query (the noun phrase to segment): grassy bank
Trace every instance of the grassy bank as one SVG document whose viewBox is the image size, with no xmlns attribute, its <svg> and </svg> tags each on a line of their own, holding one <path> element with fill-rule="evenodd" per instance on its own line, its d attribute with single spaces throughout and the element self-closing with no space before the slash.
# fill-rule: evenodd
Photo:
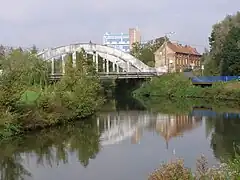
<svg viewBox="0 0 240 180">
<path fill-rule="evenodd" d="M 206 87 L 204 88 L 197 86 L 192 85 L 191 81 L 182 74 L 168 74 L 162 76 L 153 78 L 152 80 L 145 83 L 140 88 L 135 91 L 134 92 L 134 96 L 141 99 L 143 97 L 149 97 L 153 99 L 157 96 L 167 97 L 186 98 L 202 98 L 214 100 L 235 100 L 240 101 L 240 82 L 236 81 L 228 82 L 222 82 L 216 83 L 211 87 Z"/>
<path fill-rule="evenodd" d="M 4 57 L 2 61 L 3 73 L 0 77 L 0 139 L 7 138 L 14 135 L 20 134 L 26 131 L 45 128 L 47 127 L 65 123 L 92 115 L 103 102 L 100 93 L 101 88 L 99 80 L 93 70 L 92 66 L 85 58 L 84 53 L 80 54 L 77 61 L 77 68 L 73 68 L 71 58 L 68 59 L 66 65 L 66 75 L 59 81 L 51 84 L 49 80 L 49 64 L 30 53 L 16 50 Z M 92 76 L 86 76 L 87 73 Z"/>
<path fill-rule="evenodd" d="M 218 100 L 212 101 L 211 99 L 201 98 L 176 98 L 156 97 L 152 98 L 146 97 L 137 97 L 137 100 L 148 110 L 154 112 L 160 112 L 166 114 L 187 114 L 193 110 L 193 108 L 207 108 L 211 109 L 216 112 L 220 113 L 224 112 L 235 113 L 235 112 L 239 113 L 240 106 L 239 102 L 235 101 L 216 101 Z"/>
</svg>

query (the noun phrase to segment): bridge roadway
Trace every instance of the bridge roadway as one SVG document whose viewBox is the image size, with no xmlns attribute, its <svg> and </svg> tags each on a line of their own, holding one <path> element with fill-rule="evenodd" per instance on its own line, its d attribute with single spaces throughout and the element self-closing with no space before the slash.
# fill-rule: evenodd
<svg viewBox="0 0 240 180">
<path fill-rule="evenodd" d="M 157 72 L 107 72 L 109 73 L 103 72 L 98 72 L 98 75 L 100 79 L 140 79 L 153 77 L 158 75 Z M 62 79 L 60 78 L 64 75 L 60 73 L 50 74 L 50 80 L 53 80 L 51 81 Z"/>
</svg>

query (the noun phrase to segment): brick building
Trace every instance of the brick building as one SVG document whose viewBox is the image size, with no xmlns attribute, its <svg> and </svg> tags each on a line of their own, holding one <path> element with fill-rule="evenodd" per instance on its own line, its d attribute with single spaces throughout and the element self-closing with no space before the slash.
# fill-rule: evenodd
<svg viewBox="0 0 240 180">
<path fill-rule="evenodd" d="M 168 67 L 169 72 L 181 72 L 185 69 L 188 68 L 197 69 L 195 68 L 200 68 L 201 64 L 201 56 L 202 56 L 195 48 L 186 45 L 184 46 L 180 44 L 170 42 L 166 42 L 168 43 L 165 43 L 154 53 L 155 57 L 155 66 L 156 68 L 164 66 Z"/>
</svg>

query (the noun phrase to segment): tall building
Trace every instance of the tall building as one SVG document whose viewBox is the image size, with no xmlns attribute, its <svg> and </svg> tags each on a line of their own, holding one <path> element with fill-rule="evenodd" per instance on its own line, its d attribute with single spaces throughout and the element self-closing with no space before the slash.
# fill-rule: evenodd
<svg viewBox="0 0 240 180">
<path fill-rule="evenodd" d="M 124 52 L 130 52 L 129 38 L 129 34 L 122 33 L 116 34 L 109 33 L 105 33 L 103 37 L 103 45 L 108 45 L 106 46 L 112 47 L 116 49 L 118 49 Z"/>
<path fill-rule="evenodd" d="M 130 50 L 132 47 L 133 43 L 140 42 L 141 42 L 141 37 L 140 30 L 137 28 L 130 28 L 129 31 L 129 36 Z"/>
<path fill-rule="evenodd" d="M 120 33 L 116 34 L 112 33 L 105 33 L 103 37 L 103 45 L 106 45 L 120 50 L 124 52 L 130 52 L 131 47 L 133 43 L 142 41 L 141 40 L 141 37 L 140 32 L 138 28 L 130 28 L 129 31 L 129 33 Z"/>
</svg>

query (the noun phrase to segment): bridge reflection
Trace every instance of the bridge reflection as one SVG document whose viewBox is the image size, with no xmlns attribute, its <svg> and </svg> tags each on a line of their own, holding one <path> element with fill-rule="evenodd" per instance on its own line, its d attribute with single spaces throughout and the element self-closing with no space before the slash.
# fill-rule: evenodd
<svg viewBox="0 0 240 180">
<path fill-rule="evenodd" d="M 189 131 L 201 125 L 203 117 L 201 116 L 177 115 L 169 115 L 157 113 L 153 113 L 144 111 L 121 111 L 117 112 L 109 112 L 101 113 L 98 117 L 98 125 L 101 132 L 101 143 L 103 146 L 108 145 L 120 143 L 122 141 L 127 139 L 131 139 L 131 143 L 135 144 L 139 143 L 144 131 L 154 131 L 165 139 L 167 148 L 168 148 L 168 143 L 171 138 L 183 135 L 184 132 Z"/>
</svg>

